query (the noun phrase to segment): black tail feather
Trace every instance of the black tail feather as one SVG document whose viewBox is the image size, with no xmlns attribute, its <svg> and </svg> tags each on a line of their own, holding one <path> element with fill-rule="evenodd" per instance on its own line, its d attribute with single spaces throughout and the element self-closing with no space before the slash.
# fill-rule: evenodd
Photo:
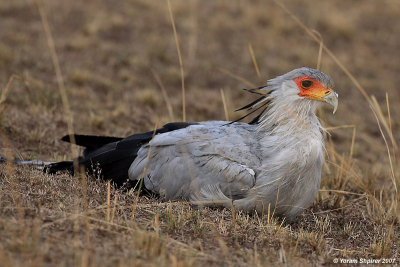
<svg viewBox="0 0 400 267">
<path fill-rule="evenodd" d="M 88 150 L 93 150 L 105 145 L 109 143 L 116 142 L 121 140 L 125 138 L 116 137 L 102 136 L 82 135 L 74 134 L 75 142 L 75 144 L 84 147 Z M 67 135 L 63 137 L 60 140 L 71 143 L 70 136 L 71 135 Z"/>
<path fill-rule="evenodd" d="M 67 171 L 72 175 L 74 171 L 73 162 L 74 161 L 62 161 L 60 162 L 52 163 L 48 165 L 44 166 L 44 167 L 43 171 L 50 174 L 54 174 L 60 171 Z"/>
<path fill-rule="evenodd" d="M 128 178 L 128 171 L 130 166 L 135 159 L 141 146 L 149 142 L 153 137 L 154 131 L 150 131 L 145 133 L 135 134 L 125 138 L 102 136 L 74 135 L 76 144 L 85 147 L 85 149 L 82 156 L 77 159 L 80 166 L 84 166 L 88 173 L 97 175 L 98 173 L 103 179 L 111 180 L 118 185 L 122 185 Z M 59 171 L 67 171 L 72 174 L 74 173 L 73 161 L 64 161 L 51 164 L 45 167 L 45 171 L 49 173 L 55 173 Z M 168 132 L 187 127 L 195 123 L 178 122 L 167 124 L 155 131 L 156 134 Z M 62 138 L 63 141 L 70 142 L 70 136 L 67 135 Z"/>
</svg>

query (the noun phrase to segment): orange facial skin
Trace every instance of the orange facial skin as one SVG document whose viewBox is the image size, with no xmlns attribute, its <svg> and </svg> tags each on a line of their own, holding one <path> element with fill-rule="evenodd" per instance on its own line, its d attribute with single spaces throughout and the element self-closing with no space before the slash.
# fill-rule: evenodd
<svg viewBox="0 0 400 267">
<path fill-rule="evenodd" d="M 299 96 L 307 98 L 312 100 L 325 101 L 324 97 L 328 95 L 334 91 L 330 88 L 328 88 L 324 87 L 321 83 L 314 79 L 308 76 L 302 76 L 294 79 L 294 81 L 297 85 L 300 91 Z"/>
</svg>

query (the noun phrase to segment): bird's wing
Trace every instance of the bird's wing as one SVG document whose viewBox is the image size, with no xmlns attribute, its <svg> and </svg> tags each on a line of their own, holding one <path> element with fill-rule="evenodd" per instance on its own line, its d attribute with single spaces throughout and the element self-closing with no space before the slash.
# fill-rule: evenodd
<svg viewBox="0 0 400 267">
<path fill-rule="evenodd" d="M 121 185 L 126 181 L 129 167 L 136 157 L 138 151 L 142 145 L 148 143 L 155 134 L 160 134 L 184 128 L 195 123 L 183 122 L 177 122 L 173 123 L 169 123 L 158 129 L 144 133 L 135 134 L 125 138 L 101 136 L 74 135 L 75 143 L 78 145 L 85 147 L 85 149 L 82 156 L 77 159 L 80 165 L 85 167 L 88 172 L 98 175 L 111 180 L 116 184 Z M 45 167 L 44 171 L 50 173 L 55 173 L 58 171 L 67 170 L 72 173 L 74 170 L 73 161 L 63 161 L 50 164 Z M 62 138 L 63 141 L 70 142 L 70 136 L 68 135 Z"/>
<path fill-rule="evenodd" d="M 181 198 L 195 200 L 221 200 L 225 195 L 225 199 L 236 199 L 244 197 L 247 191 L 254 186 L 257 173 L 256 167 L 260 162 L 250 144 L 258 143 L 251 139 L 255 136 L 255 126 L 239 123 L 228 125 L 224 122 L 207 122 L 176 131 L 158 135 L 150 142 L 139 150 L 138 155 L 129 170 L 129 178 L 134 179 L 144 178 L 146 188 L 156 192 L 168 199 L 174 199 Z"/>
</svg>

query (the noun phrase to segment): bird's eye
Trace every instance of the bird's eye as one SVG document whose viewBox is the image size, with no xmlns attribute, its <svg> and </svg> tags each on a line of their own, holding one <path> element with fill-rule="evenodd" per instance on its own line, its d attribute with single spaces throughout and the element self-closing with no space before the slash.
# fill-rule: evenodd
<svg viewBox="0 0 400 267">
<path fill-rule="evenodd" d="M 304 89 L 309 89 L 311 86 L 312 88 L 313 82 L 310 80 L 305 80 L 301 82 L 301 87 Z"/>
</svg>

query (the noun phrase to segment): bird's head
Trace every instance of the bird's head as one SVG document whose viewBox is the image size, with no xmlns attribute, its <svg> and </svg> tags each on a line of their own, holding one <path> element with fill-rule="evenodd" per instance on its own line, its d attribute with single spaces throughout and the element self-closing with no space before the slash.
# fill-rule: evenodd
<svg viewBox="0 0 400 267">
<path fill-rule="evenodd" d="M 235 121 L 239 121 L 258 111 L 258 115 L 254 117 L 250 124 L 257 124 L 261 122 L 262 126 L 268 124 L 267 122 L 274 124 L 273 120 L 267 119 L 272 116 L 279 117 L 284 117 L 284 113 L 288 113 L 300 115 L 299 112 L 308 115 L 310 110 L 313 112 L 319 103 L 325 102 L 333 106 L 333 113 L 335 113 L 338 105 L 338 94 L 332 90 L 333 80 L 327 75 L 319 70 L 303 67 L 291 71 L 285 74 L 272 79 L 268 80 L 267 85 L 258 88 L 250 89 L 244 89 L 253 94 L 262 95 L 258 99 L 247 105 L 237 110 L 248 110 L 247 114 Z"/>
<path fill-rule="evenodd" d="M 338 105 L 338 94 L 332 90 L 333 80 L 327 75 L 319 70 L 303 67 L 294 70 L 270 80 L 265 88 L 276 92 L 272 94 L 281 99 L 286 99 L 289 101 L 303 100 L 320 101 L 325 102 L 333 106 L 333 113 L 335 113 Z"/>
</svg>

